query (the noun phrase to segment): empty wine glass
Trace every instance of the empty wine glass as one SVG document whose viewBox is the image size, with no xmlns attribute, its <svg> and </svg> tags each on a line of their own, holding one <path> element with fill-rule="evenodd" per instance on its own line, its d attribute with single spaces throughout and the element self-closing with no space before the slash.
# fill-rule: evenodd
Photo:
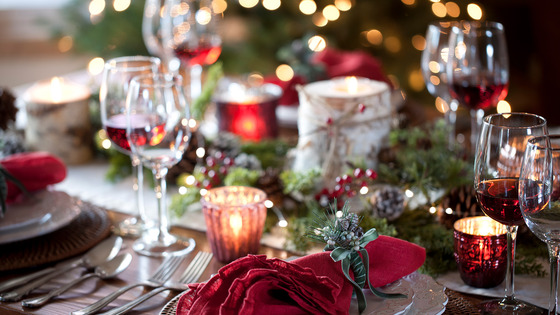
<svg viewBox="0 0 560 315">
<path fill-rule="evenodd" d="M 190 101 L 194 100 L 200 96 L 202 89 L 202 74 L 203 66 L 215 63 L 221 54 L 221 38 L 218 33 L 219 22 L 224 9 L 217 5 L 211 0 L 166 0 L 165 5 L 166 13 L 164 13 L 163 28 L 164 49 L 170 50 L 180 61 L 190 75 Z"/>
<path fill-rule="evenodd" d="M 444 112 L 446 122 L 450 129 L 449 142 L 452 145 L 455 141 L 456 112 L 458 108 L 457 101 L 452 98 L 449 91 L 447 75 L 446 71 L 447 67 L 449 50 L 449 37 L 452 27 L 458 23 L 454 21 L 441 21 L 439 22 L 433 22 L 429 24 L 426 33 L 426 45 L 422 53 L 421 60 L 421 67 L 422 73 L 426 87 L 430 94 L 436 98 L 436 105 L 441 106 Z"/>
<path fill-rule="evenodd" d="M 541 136 L 547 134 L 547 125 L 545 119 L 536 115 L 525 113 L 507 113 L 503 114 L 495 114 L 484 117 L 475 156 L 474 171 L 474 186 L 478 204 L 487 216 L 505 225 L 507 229 L 507 261 L 505 297 L 500 300 L 494 300 L 486 302 L 481 306 L 483 313 L 500 314 L 531 314 L 536 311 L 535 307 L 516 299 L 514 293 L 514 284 L 515 248 L 518 226 L 524 223 L 518 199 L 518 186 L 523 157 L 528 139 L 532 136 Z"/>
<path fill-rule="evenodd" d="M 449 57 L 447 69 L 447 75 L 451 97 L 470 110 L 471 122 L 471 152 L 474 151 L 485 109 L 496 106 L 498 102 L 507 96 L 509 80 L 509 71 L 507 47 L 505 38 L 503 25 L 497 22 L 485 21 L 481 22 L 477 21 L 468 22 L 463 21 L 453 26 L 449 38 Z"/>
<path fill-rule="evenodd" d="M 167 71 L 176 73 L 179 70 L 180 64 L 179 60 L 172 54 L 171 54 L 164 49 L 163 44 L 162 23 L 165 10 L 164 5 L 166 0 L 146 0 L 143 13 L 142 30 L 143 40 L 148 51 L 151 55 L 156 56 L 161 59 L 163 65 Z"/>
<path fill-rule="evenodd" d="M 158 202 L 158 213 L 155 227 L 148 230 L 133 244 L 133 249 L 140 254 L 157 257 L 172 254 L 184 254 L 192 251 L 195 245 L 194 239 L 183 239 L 170 234 L 168 229 L 169 225 L 168 212 L 166 201 L 166 181 L 165 177 L 169 168 L 181 160 L 183 154 L 187 147 L 191 137 L 189 125 L 190 114 L 184 95 L 182 77 L 178 75 L 166 74 L 149 74 L 136 77 L 131 81 L 126 103 L 127 107 L 127 124 L 126 135 L 133 153 L 139 157 L 144 165 L 152 170 L 155 180 L 155 191 Z"/>
<path fill-rule="evenodd" d="M 547 244 L 550 258 L 550 276 L 551 282 L 549 300 L 549 314 L 557 314 L 559 310 L 558 291 L 558 273 L 560 245 L 560 134 L 531 138 L 528 142 L 524 157 L 519 183 L 519 200 L 524 220 L 529 229 L 540 239 Z"/>
<path fill-rule="evenodd" d="M 138 56 L 126 56 L 108 60 L 105 64 L 100 87 L 100 108 L 102 125 L 115 148 L 121 152 L 130 155 L 133 169 L 133 186 L 136 196 L 136 205 L 137 211 L 132 218 L 127 219 L 119 223 L 116 233 L 125 236 L 139 236 L 149 223 L 150 221 L 146 214 L 144 206 L 143 191 L 143 170 L 142 165 L 138 156 L 130 151 L 130 146 L 126 136 L 126 101 L 127 93 L 131 79 L 137 75 L 151 73 L 158 73 L 160 65 L 160 60 L 154 57 Z"/>
</svg>

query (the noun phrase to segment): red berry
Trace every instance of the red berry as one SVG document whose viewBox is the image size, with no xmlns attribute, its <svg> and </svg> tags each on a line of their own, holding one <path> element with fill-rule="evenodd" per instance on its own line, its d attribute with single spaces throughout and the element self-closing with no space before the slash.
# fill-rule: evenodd
<svg viewBox="0 0 560 315">
<path fill-rule="evenodd" d="M 365 111 L 366 107 L 364 104 L 360 103 L 358 106 L 359 112 L 362 113 Z"/>
<path fill-rule="evenodd" d="M 352 181 L 352 177 L 346 174 L 345 173 L 342 177 L 343 184 L 344 183 L 351 183 Z"/>
<path fill-rule="evenodd" d="M 331 125 L 333 123 L 333 119 L 330 117 L 329 117 L 326 122 L 328 124 L 326 125 Z"/>
<path fill-rule="evenodd" d="M 223 175 L 227 175 L 228 171 L 228 168 L 224 166 L 220 166 L 219 171 L 220 174 Z"/>
<path fill-rule="evenodd" d="M 208 167 L 213 167 L 216 163 L 215 159 L 212 157 L 210 156 L 206 158 L 206 163 Z"/>
<path fill-rule="evenodd" d="M 360 168 L 356 168 L 354 171 L 354 176 L 357 178 L 362 178 L 360 177 L 364 176 L 365 172 L 361 169 Z"/>
<path fill-rule="evenodd" d="M 206 175 L 208 174 L 208 170 L 207 168 L 203 166 L 203 167 L 200 168 L 200 173 Z"/>
<path fill-rule="evenodd" d="M 370 169 L 367 169 L 366 172 L 366 176 L 372 179 L 376 179 L 377 178 L 377 174 L 374 170 Z"/>
<path fill-rule="evenodd" d="M 214 155 L 218 160 L 223 160 L 224 158 L 224 154 L 220 151 L 216 151 Z"/>
<path fill-rule="evenodd" d="M 226 156 L 223 160 L 224 165 L 228 166 L 232 166 L 234 164 L 234 160 L 229 157 Z"/>
<path fill-rule="evenodd" d="M 341 184 L 342 182 L 342 177 L 338 176 L 335 178 L 335 181 L 337 184 Z"/>
<path fill-rule="evenodd" d="M 356 192 L 352 190 L 347 192 L 347 196 L 350 198 L 354 197 L 356 194 Z"/>
</svg>

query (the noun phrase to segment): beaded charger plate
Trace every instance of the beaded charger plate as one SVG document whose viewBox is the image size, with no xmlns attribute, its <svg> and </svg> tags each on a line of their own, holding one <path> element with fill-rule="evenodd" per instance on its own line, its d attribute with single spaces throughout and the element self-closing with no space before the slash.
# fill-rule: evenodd
<svg viewBox="0 0 560 315">
<path fill-rule="evenodd" d="M 111 222 L 105 210 L 86 202 L 77 200 L 76 205 L 80 210 L 78 216 L 68 224 L 50 233 L 36 237 L 0 245 L 0 272 L 5 271 L 34 267 L 68 258 L 83 253 L 105 238 L 110 234 Z"/>
<path fill-rule="evenodd" d="M 369 314 L 367 315 L 380 314 L 386 315 L 393 314 L 408 314 L 412 315 L 421 314 L 442 314 L 448 301 L 444 287 L 435 282 L 430 276 L 420 274 L 415 272 L 396 281 L 380 289 L 381 291 L 389 293 L 402 293 L 407 294 L 407 298 L 399 299 L 381 299 L 372 294 L 369 290 L 365 290 L 368 305 L 366 309 L 362 314 Z M 176 313 L 176 306 L 183 293 L 170 300 L 161 311 L 159 315 L 182 315 Z M 358 308 L 356 298 L 352 300 L 349 314 L 358 314 Z"/>
</svg>

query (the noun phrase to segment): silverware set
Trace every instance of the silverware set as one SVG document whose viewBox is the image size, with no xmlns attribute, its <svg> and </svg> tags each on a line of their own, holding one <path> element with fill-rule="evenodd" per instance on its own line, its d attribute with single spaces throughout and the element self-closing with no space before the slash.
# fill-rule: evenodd
<svg viewBox="0 0 560 315">
<path fill-rule="evenodd" d="M 68 283 L 43 295 L 23 300 L 22 305 L 26 307 L 34 308 L 42 306 L 79 283 L 91 278 L 109 279 L 115 277 L 127 268 L 132 260 L 132 255 L 128 253 L 118 255 L 124 241 L 118 236 L 113 236 L 101 242 L 78 259 L 68 262 L 63 262 L 28 275 L 5 281 L 0 283 L 0 301 L 12 302 L 21 300 L 31 292 L 51 280 L 75 268 L 84 267 L 88 272 Z M 161 292 L 168 290 L 182 291 L 187 289 L 187 284 L 197 282 L 212 259 L 212 254 L 207 252 L 198 252 L 186 269 L 179 280 L 175 281 L 170 280 L 172 276 L 179 267 L 187 255 L 168 255 L 151 277 L 144 281 L 128 285 L 119 289 L 98 301 L 80 310 L 75 311 L 70 314 L 78 315 L 94 314 L 101 310 L 124 293 L 136 287 L 152 288 L 151 291 L 124 305 L 113 309 L 103 314 L 124 314 L 145 301 Z"/>
</svg>

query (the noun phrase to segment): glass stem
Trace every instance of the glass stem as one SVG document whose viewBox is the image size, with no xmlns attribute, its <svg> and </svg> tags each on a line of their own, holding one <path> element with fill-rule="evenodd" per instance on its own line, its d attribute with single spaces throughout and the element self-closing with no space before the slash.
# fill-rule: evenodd
<svg viewBox="0 0 560 315">
<path fill-rule="evenodd" d="M 506 280 L 505 297 L 501 303 L 506 306 L 509 305 L 513 306 L 516 305 L 514 294 L 515 255 L 516 241 L 518 226 L 507 226 L 507 261 Z"/>
<path fill-rule="evenodd" d="M 190 68 L 190 85 L 191 89 L 190 94 L 190 105 L 194 101 L 201 95 L 202 91 L 202 71 L 203 69 L 201 65 L 195 64 L 197 65 L 192 65 Z"/>
<path fill-rule="evenodd" d="M 135 216 L 144 223 L 148 222 L 147 219 L 145 207 L 144 203 L 143 190 L 143 167 L 141 162 L 138 156 L 132 153 L 131 157 L 133 178 L 133 188 L 135 192 L 136 196 L 137 213 Z"/>
<path fill-rule="evenodd" d="M 449 148 L 452 149 L 455 143 L 456 127 L 456 109 L 454 109 L 450 107 L 445 113 L 444 117 L 448 128 L 449 136 L 448 140 Z"/>
<path fill-rule="evenodd" d="M 158 241 L 164 243 L 167 236 L 169 235 L 168 230 L 168 221 L 166 199 L 166 181 L 165 177 L 169 169 L 160 167 L 156 167 L 153 170 L 152 169 L 155 181 L 155 186 L 154 190 L 156 195 L 158 207 L 157 225 L 158 229 Z"/>
<path fill-rule="evenodd" d="M 471 145 L 471 151 L 472 153 L 476 152 L 476 147 L 478 139 L 478 136 L 480 132 L 480 127 L 482 123 L 482 119 L 484 118 L 484 111 L 481 109 L 472 109 L 470 110 L 471 122 L 471 133 L 470 137 Z"/>
<path fill-rule="evenodd" d="M 550 286 L 549 309 L 548 314 L 557 314 L 558 310 L 558 275 L 559 257 L 559 250 L 560 244 L 557 242 L 550 241 L 547 243 L 549 252 L 550 264 L 550 277 L 551 281 Z"/>
</svg>

